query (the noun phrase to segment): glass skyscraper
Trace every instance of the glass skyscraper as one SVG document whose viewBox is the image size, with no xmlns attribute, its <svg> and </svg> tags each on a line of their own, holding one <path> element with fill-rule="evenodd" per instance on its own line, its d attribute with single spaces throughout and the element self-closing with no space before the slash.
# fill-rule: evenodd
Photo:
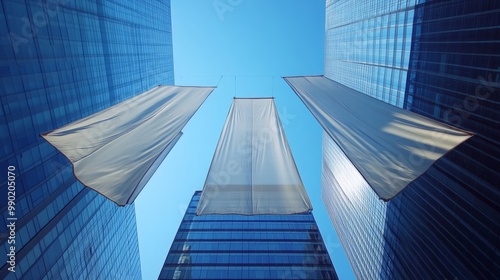
<svg viewBox="0 0 500 280">
<path fill-rule="evenodd" d="M 500 136 L 499 84 L 500 70 L 500 4 L 496 1 L 458 1 L 327 1 L 327 16 L 325 74 L 328 78 L 395 105 L 475 133 L 474 137 L 439 160 L 427 171 L 388 203 L 381 201 L 339 148 L 326 136 L 323 141 L 323 199 L 357 277 L 361 279 L 493 279 L 500 274 L 500 262 L 498 236 L 500 229 L 499 185 L 500 179 Z"/>
<path fill-rule="evenodd" d="M 65 158 L 40 137 L 41 134 L 109 107 L 158 85 L 173 83 L 173 69 L 170 12 L 170 1 L 144 1 L 133 3 L 124 3 L 120 1 L 78 1 L 72 0 L 40 1 L 6 0 L 0 6 L 0 83 L 2 87 L 0 101 L 0 128 L 1 134 L 0 165 L 3 175 L 12 169 L 15 175 L 15 210 L 11 213 L 8 207 L 7 176 L 1 176 L 0 201 L 2 217 L 0 224 L 0 279 L 140 279 L 141 275 L 134 205 L 120 208 L 97 193 L 84 187 L 74 178 L 71 167 Z M 8 253 L 15 246 L 15 273 L 9 272 Z M 15 234 L 15 244 L 8 243 L 11 234 Z M 15 231 L 6 226 L 15 220 Z"/>
<path fill-rule="evenodd" d="M 402 108 L 404 101 L 407 75 L 413 30 L 414 9 L 419 0 L 377 1 L 379 0 L 361 1 L 352 0 L 344 1 L 326 0 L 325 43 L 325 76 L 335 81 L 371 96 Z"/>
<path fill-rule="evenodd" d="M 159 279 L 337 279 L 337 276 L 318 228 L 311 212 L 300 214 L 278 215 L 208 215 L 196 216 L 196 210 L 202 191 L 197 191 L 193 196 L 171 247 L 160 274 Z"/>
</svg>

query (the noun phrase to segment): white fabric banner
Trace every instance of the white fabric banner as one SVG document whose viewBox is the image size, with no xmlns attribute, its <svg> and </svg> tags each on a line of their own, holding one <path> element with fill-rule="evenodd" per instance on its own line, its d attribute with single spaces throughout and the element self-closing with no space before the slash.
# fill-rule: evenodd
<svg viewBox="0 0 500 280">
<path fill-rule="evenodd" d="M 84 185 L 93 189 L 121 206 L 131 204 L 180 137 L 182 129 L 215 87 L 197 87 L 159 86 L 155 88 L 102 111 L 42 135 L 51 144 L 67 157 L 73 165 L 75 177 Z"/>
<path fill-rule="evenodd" d="M 241 214 L 245 215 L 266 214 L 284 214 L 301 213 L 309 211 L 312 207 L 300 177 L 279 119 L 273 99 L 269 98 L 252 99 L 236 98 L 233 102 L 216 149 L 197 209 L 197 215 L 212 214 Z"/>
<path fill-rule="evenodd" d="M 473 135 L 421 115 L 397 107 L 376 99 L 322 76 L 311 76 L 309 77 L 288 77 L 284 78 L 315 117 L 327 133 L 338 145 L 380 198 L 387 201 L 394 197 L 411 182 L 423 173 L 438 159 L 456 146 Z"/>
</svg>

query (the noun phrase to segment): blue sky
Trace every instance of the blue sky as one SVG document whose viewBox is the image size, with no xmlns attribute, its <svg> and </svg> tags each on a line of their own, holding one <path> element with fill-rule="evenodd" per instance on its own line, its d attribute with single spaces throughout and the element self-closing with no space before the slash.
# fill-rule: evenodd
<svg viewBox="0 0 500 280">
<path fill-rule="evenodd" d="M 213 154 L 233 97 L 262 97 L 273 96 L 299 171 L 314 207 L 313 212 L 335 267 L 340 279 L 355 279 L 352 271 L 321 200 L 321 145 L 322 129 L 299 99 L 280 77 L 285 76 L 323 74 L 325 0 L 172 0 L 172 19 L 175 81 L 177 85 L 219 85 L 183 130 L 184 134 L 136 200 L 137 219 L 143 279 L 156 279 L 159 273 L 189 201 L 195 190 L 201 190 L 206 177 Z"/>
</svg>

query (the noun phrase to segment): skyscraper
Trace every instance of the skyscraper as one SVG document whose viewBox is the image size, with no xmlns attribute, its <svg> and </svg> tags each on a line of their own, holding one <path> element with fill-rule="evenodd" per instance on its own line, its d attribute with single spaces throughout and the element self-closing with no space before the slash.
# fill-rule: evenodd
<svg viewBox="0 0 500 280">
<path fill-rule="evenodd" d="M 500 157 L 498 96 L 500 69 L 498 38 L 500 6 L 496 1 L 327 1 L 325 76 L 335 81 L 381 100 L 472 132 L 476 135 L 439 160 L 421 176 L 390 201 L 382 202 L 335 143 L 328 136 L 323 139 L 323 199 L 357 277 L 363 279 L 489 279 L 497 277 L 500 271 L 498 236 L 500 229 L 499 195 Z"/>
<path fill-rule="evenodd" d="M 73 176 L 72 169 L 67 160 L 39 135 L 104 109 L 161 84 L 173 84 L 173 66 L 169 1 L 143 1 L 134 4 L 115 1 L 27 1 L 11 0 L 2 2 L 0 16 L 2 37 L 0 41 L 1 48 L 0 77 L 2 89 L 0 123 L 1 136 L 0 165 L 3 172 L 12 171 L 16 179 L 2 176 L 0 197 L 3 216 L 0 226 L 1 241 L 0 279 L 64 279 L 80 277 L 91 279 L 137 279 L 141 277 L 134 206 L 120 208 L 95 192 L 83 187 Z M 7 182 L 15 182 L 15 198 L 8 197 Z M 8 210 L 7 201 L 15 201 L 15 210 Z M 8 244 L 10 236 L 15 236 L 15 244 Z M 13 258 L 6 255 L 12 251 L 16 254 Z M 15 222 L 15 229 L 6 226 Z"/>
<path fill-rule="evenodd" d="M 324 243 L 313 216 L 311 212 L 283 215 L 208 215 L 196 216 L 196 210 L 202 191 L 197 191 L 193 196 L 170 249 L 158 279 L 338 279 Z"/>
</svg>

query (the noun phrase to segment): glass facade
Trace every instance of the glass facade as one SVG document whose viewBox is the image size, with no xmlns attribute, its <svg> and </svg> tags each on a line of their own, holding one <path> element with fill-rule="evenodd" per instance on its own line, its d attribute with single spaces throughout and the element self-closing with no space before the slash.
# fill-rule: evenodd
<svg viewBox="0 0 500 280">
<path fill-rule="evenodd" d="M 169 1 L 142 1 L 138 3 L 123 3 L 119 1 L 80 1 L 70 0 L 40 1 L 6 0 L 0 6 L 0 31 L 7 36 L 0 37 L 0 129 L 1 133 L 0 166 L 5 175 L 10 165 L 15 171 L 15 210 L 12 216 L 8 210 L 7 176 L 1 176 L 0 201 L 2 217 L 0 224 L 0 278 L 5 279 L 139 279 L 141 275 L 134 206 L 120 208 L 100 195 L 82 186 L 73 176 L 72 169 L 67 160 L 38 135 L 106 108 L 160 84 L 173 84 L 173 66 Z M 7 255 L 11 246 L 8 242 L 10 231 L 7 218 L 15 218 L 15 273 L 8 272 Z"/>
<path fill-rule="evenodd" d="M 324 132 L 323 139 L 322 192 L 322 198 L 335 229 L 353 269 L 358 279 L 387 279 L 380 276 L 382 268 L 381 264 L 384 256 L 384 247 L 385 241 L 383 236 L 386 219 L 387 204 L 382 201 L 372 189 L 334 141 Z"/>
<path fill-rule="evenodd" d="M 500 2 L 458 0 L 454 1 L 423 1 L 412 3 L 411 40 L 405 75 L 403 103 L 382 99 L 393 104 L 475 133 L 474 137 L 439 160 L 425 173 L 387 204 L 379 199 L 334 143 L 326 137 L 323 141 L 324 156 L 323 173 L 323 199 L 358 279 L 493 279 L 500 274 L 500 260 L 498 238 L 500 230 L 500 195 L 498 182 L 500 182 L 499 102 L 500 74 L 500 41 L 498 34 L 500 27 Z M 371 95 L 373 90 L 358 86 L 371 83 L 355 65 L 347 66 L 351 70 L 338 72 L 334 68 L 344 63 L 330 54 L 341 50 L 331 50 L 327 42 L 325 65 L 328 77 Z M 331 1 L 327 20 L 334 21 L 337 14 L 343 13 L 340 1 Z M 364 17 L 375 19 L 378 15 L 375 8 L 368 14 L 356 14 L 351 17 L 352 22 L 362 21 Z M 365 37 L 381 40 L 390 47 L 393 41 L 375 33 Z M 360 1 L 359 5 L 389 5 L 382 1 Z M 390 94 L 391 90 L 385 86 L 381 95 Z M 385 22 L 380 22 L 379 29 L 386 28 Z"/>
<path fill-rule="evenodd" d="M 251 216 L 237 215 L 211 215 L 195 216 L 196 209 L 202 191 L 197 191 L 193 196 L 169 252 L 160 275 L 158 279 L 338 279 L 312 213 L 284 215 L 255 215 Z"/>
<path fill-rule="evenodd" d="M 326 0 L 325 63 L 324 75 L 329 78 L 361 92 L 399 107 L 403 106 L 404 100 L 413 29 L 414 9 L 419 0 L 376 1 L 362 1 L 350 0 L 344 1 Z"/>
</svg>

